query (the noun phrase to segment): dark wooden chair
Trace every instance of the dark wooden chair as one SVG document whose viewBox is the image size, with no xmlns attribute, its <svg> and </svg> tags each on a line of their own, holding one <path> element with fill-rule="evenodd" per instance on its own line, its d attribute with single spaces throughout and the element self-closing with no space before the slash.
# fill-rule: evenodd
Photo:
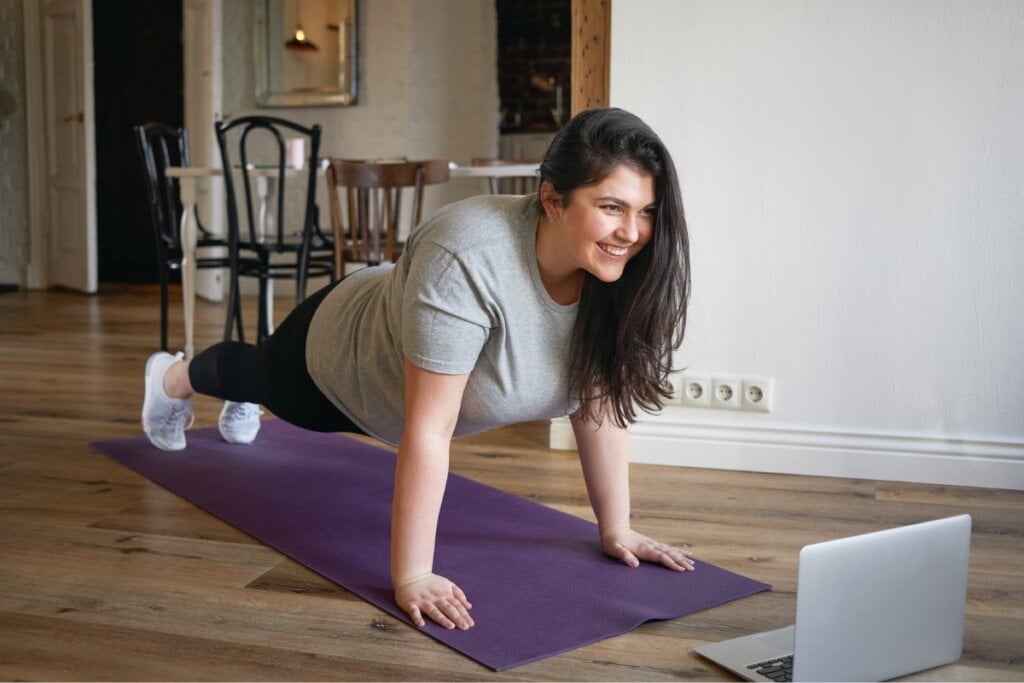
<svg viewBox="0 0 1024 683">
<path fill-rule="evenodd" d="M 165 175 L 168 167 L 190 167 L 188 134 L 186 129 L 155 122 L 134 126 L 134 135 L 144 174 L 148 204 L 155 237 L 161 309 L 160 338 L 161 349 L 168 351 L 168 294 L 171 272 L 180 270 L 182 257 L 181 229 L 182 209 L 177 179 Z M 228 240 L 213 235 L 207 231 L 200 220 L 197 212 L 195 218 L 199 232 L 197 236 L 197 253 L 209 252 L 210 248 L 220 248 L 220 255 L 198 256 L 196 260 L 196 268 L 229 268 Z"/>
<path fill-rule="evenodd" d="M 265 116 L 249 116 L 214 124 L 224 170 L 229 236 L 231 306 L 237 306 L 240 277 L 253 277 L 259 280 L 259 303 L 257 343 L 269 336 L 272 322 L 268 313 L 270 282 L 279 279 L 291 279 L 296 281 L 296 304 L 305 298 L 307 281 L 310 277 L 333 276 L 332 261 L 333 243 L 321 232 L 315 196 L 321 129 L 318 124 L 308 128 L 287 120 Z M 304 139 L 309 154 L 305 169 L 294 169 L 287 165 L 286 138 Z M 230 311 L 224 338 L 231 338 Z M 244 342 L 244 331 L 238 323 L 238 338 Z M 296 192 L 288 192 L 293 184 Z"/>
<path fill-rule="evenodd" d="M 538 191 L 538 176 L 534 173 L 527 175 L 508 175 L 501 172 L 499 167 L 527 164 L 540 165 L 540 160 L 532 159 L 490 158 L 476 157 L 471 159 L 470 166 L 483 167 L 495 167 L 496 174 L 488 177 L 489 189 L 491 194 L 503 193 L 508 194 L 528 194 Z"/>
<path fill-rule="evenodd" d="M 395 261 L 402 251 L 403 245 L 399 238 L 400 234 L 407 234 L 422 218 L 423 195 L 425 186 L 449 181 L 448 159 L 377 161 L 330 159 L 327 169 L 327 184 L 330 201 L 334 245 L 334 271 L 337 277 L 343 277 L 347 263 L 363 263 L 370 265 Z M 402 222 L 403 194 L 412 198 L 407 223 Z"/>
</svg>

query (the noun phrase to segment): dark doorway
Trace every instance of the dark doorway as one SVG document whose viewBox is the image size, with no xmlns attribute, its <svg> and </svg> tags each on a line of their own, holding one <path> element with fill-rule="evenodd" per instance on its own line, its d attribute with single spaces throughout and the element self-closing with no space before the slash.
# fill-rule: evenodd
<svg viewBox="0 0 1024 683">
<path fill-rule="evenodd" d="M 149 121 L 158 121 L 175 126 L 183 125 L 182 0 L 93 0 L 95 112 L 99 278 L 101 282 L 127 283 L 156 283 L 157 279 L 155 244 L 140 163 L 132 134 L 132 126 Z"/>
<path fill-rule="evenodd" d="M 570 0 L 520 0 L 516 2 L 497 0 L 499 89 L 502 115 L 501 130 L 502 134 L 556 132 L 570 116 L 571 76 L 572 8 Z"/>
</svg>

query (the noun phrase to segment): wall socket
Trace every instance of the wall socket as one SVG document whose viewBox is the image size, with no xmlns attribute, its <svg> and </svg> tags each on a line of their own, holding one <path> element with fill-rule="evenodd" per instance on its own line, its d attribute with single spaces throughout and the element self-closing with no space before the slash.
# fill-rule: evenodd
<svg viewBox="0 0 1024 683">
<path fill-rule="evenodd" d="M 729 376 L 712 376 L 681 374 L 672 377 L 673 395 L 673 403 L 687 407 L 711 408 L 727 410 L 739 410 L 759 412 L 770 412 L 772 407 L 773 389 L 773 379 L 761 377 L 753 378 L 744 378 Z"/>
</svg>

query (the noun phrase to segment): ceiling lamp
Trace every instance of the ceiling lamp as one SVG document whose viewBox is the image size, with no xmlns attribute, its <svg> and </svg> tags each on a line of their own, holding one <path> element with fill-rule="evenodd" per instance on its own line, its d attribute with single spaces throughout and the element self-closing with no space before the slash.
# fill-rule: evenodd
<svg viewBox="0 0 1024 683">
<path fill-rule="evenodd" d="M 318 47 L 306 38 L 306 35 L 300 24 L 298 25 L 293 35 L 285 44 L 285 49 L 296 51 L 317 51 Z"/>
</svg>

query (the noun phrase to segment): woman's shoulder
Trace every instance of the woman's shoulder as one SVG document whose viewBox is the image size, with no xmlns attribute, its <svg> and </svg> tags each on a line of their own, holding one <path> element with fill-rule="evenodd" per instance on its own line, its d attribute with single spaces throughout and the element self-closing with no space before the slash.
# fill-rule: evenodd
<svg viewBox="0 0 1024 683">
<path fill-rule="evenodd" d="M 534 195 L 521 196 L 509 195 L 482 195 L 464 199 L 442 207 L 426 221 L 419 226 L 411 236 L 407 248 L 415 250 L 417 244 L 430 243 L 454 254 L 461 254 L 482 248 L 496 247 L 521 240 L 525 231 L 536 225 L 539 214 L 539 204 Z"/>
</svg>

